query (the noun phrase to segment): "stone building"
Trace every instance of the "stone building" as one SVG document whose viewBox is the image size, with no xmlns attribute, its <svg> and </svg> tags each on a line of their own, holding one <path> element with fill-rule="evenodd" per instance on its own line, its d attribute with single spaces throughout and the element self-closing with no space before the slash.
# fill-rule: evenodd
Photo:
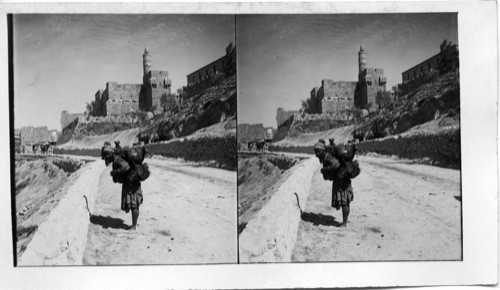
<svg viewBox="0 0 500 290">
<path fill-rule="evenodd" d="M 188 87 L 190 87 L 209 79 L 213 77 L 219 73 L 227 73 L 228 67 L 236 67 L 236 49 L 231 43 L 226 49 L 226 55 L 187 75 L 187 83 Z"/>
<path fill-rule="evenodd" d="M 358 54 L 358 64 L 359 68 L 357 81 L 335 81 L 331 79 L 323 79 L 320 87 L 315 87 L 311 90 L 309 99 L 307 101 L 307 114 L 319 114 L 324 115 L 328 119 L 337 119 L 343 121 L 353 118 L 352 109 L 357 108 L 363 109 L 370 106 L 377 110 L 376 99 L 377 93 L 386 91 L 386 80 L 383 69 L 379 68 L 367 68 L 367 54 L 362 44 Z M 276 118 L 278 127 L 287 121 L 293 115 L 298 113 L 298 111 L 286 111 L 282 108 L 278 108 Z"/>
<path fill-rule="evenodd" d="M 354 108 L 365 108 L 369 104 L 376 106 L 375 99 L 379 91 L 386 92 L 386 80 L 383 69 L 379 68 L 367 68 L 367 53 L 361 45 L 358 55 L 358 64 L 359 68 L 358 77 L 358 81 L 335 81 L 331 79 L 323 79 L 321 87 L 314 87 L 311 92 L 308 111 L 311 114 L 337 114 L 342 111 L 351 110 Z"/>
<path fill-rule="evenodd" d="M 237 131 L 238 129 L 237 140 L 241 143 L 245 143 L 254 140 L 271 139 L 274 133 L 274 129 L 271 127 L 266 127 L 261 123 L 257 124 L 238 124 Z"/>
<path fill-rule="evenodd" d="M 402 80 L 403 84 L 407 83 L 433 71 L 438 69 L 440 65 L 441 61 L 448 59 L 454 62 L 458 62 L 458 56 L 457 58 L 456 54 L 458 50 L 458 46 L 454 45 L 449 42 L 446 46 L 441 45 L 439 53 L 420 63 L 403 72 L 402 73 Z M 455 63 L 451 65 L 458 67 L 458 63 Z M 443 44 L 447 44 L 446 39 Z"/>
<path fill-rule="evenodd" d="M 27 126 L 28 127 L 23 127 L 19 130 L 20 136 L 20 145 L 23 146 L 30 146 L 34 144 L 37 144 L 49 142 L 50 138 L 50 133 L 46 126 L 41 127 L 37 127 Z"/>
<path fill-rule="evenodd" d="M 355 91 L 357 83 L 355 82 L 347 82 L 343 81 L 337 82 L 328 79 L 324 79 L 316 97 L 320 101 L 318 114 L 327 113 L 332 114 L 341 111 L 345 110 L 349 110 L 353 108 Z"/>
<path fill-rule="evenodd" d="M 96 92 L 95 99 L 92 103 L 92 107 L 91 116 L 107 116 L 120 117 L 130 113 L 138 112 L 139 110 L 160 112 L 162 110 L 161 101 L 162 94 L 169 95 L 171 92 L 171 81 L 168 77 L 168 71 L 164 71 L 152 70 L 152 62 L 147 46 L 143 55 L 143 77 L 142 84 L 120 84 L 116 82 L 107 82 L 105 90 L 100 90 Z"/>
</svg>

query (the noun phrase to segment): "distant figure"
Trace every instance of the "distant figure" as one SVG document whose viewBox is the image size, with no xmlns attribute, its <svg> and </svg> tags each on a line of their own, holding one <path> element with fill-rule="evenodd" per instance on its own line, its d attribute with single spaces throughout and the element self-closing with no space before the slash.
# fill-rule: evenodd
<svg viewBox="0 0 500 290">
<path fill-rule="evenodd" d="M 321 170 L 324 180 L 333 180 L 332 189 L 332 199 L 331 206 L 338 210 L 342 208 L 343 223 L 339 227 L 347 227 L 349 212 L 350 214 L 350 204 L 353 199 L 353 191 L 351 183 L 351 179 L 347 176 L 340 178 L 338 174 L 341 166 L 341 162 L 327 150 L 327 146 L 322 142 L 317 142 L 314 147 L 315 155 L 323 166 Z"/>
<path fill-rule="evenodd" d="M 114 142 L 115 144 L 115 154 L 117 155 L 121 155 L 122 151 L 120 144 L 120 141 L 118 140 Z"/>
<path fill-rule="evenodd" d="M 329 146 L 327 146 L 327 149 L 332 156 L 335 156 L 337 152 L 337 149 L 334 138 L 330 138 L 329 141 Z"/>
<path fill-rule="evenodd" d="M 48 143 L 46 143 L 41 145 L 40 144 L 41 153 L 42 155 L 46 155 L 48 154 L 48 150 L 50 146 Z"/>
<path fill-rule="evenodd" d="M 249 143 L 248 141 L 247 147 L 248 145 L 248 150 L 251 152 L 254 145 L 254 143 L 255 142 L 251 141 Z"/>
<path fill-rule="evenodd" d="M 265 144 L 267 143 L 263 140 L 259 140 L 261 141 L 258 141 L 256 145 L 257 149 L 257 151 L 262 152 Z"/>
<path fill-rule="evenodd" d="M 37 155 L 38 148 L 38 144 L 34 144 L 33 146 L 32 144 L 32 150 L 34 155 Z"/>
<path fill-rule="evenodd" d="M 50 145 L 48 149 L 48 153 L 50 156 L 54 156 L 53 155 L 54 146 Z"/>
<path fill-rule="evenodd" d="M 21 149 L 23 154 L 25 154 L 25 149 L 26 151 L 25 145 L 22 145 Z"/>
</svg>

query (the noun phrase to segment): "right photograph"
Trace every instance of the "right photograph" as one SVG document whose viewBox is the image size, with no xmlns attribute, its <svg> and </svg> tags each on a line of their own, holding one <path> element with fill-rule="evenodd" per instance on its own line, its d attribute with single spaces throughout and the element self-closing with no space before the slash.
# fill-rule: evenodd
<svg viewBox="0 0 500 290">
<path fill-rule="evenodd" d="M 373 261 L 461 261 L 463 257 L 462 222 L 459 54 L 457 13 L 269 15 L 236 15 L 236 37 L 238 72 L 237 76 L 238 204 L 238 235 L 239 263 L 279 263 Z"/>
</svg>

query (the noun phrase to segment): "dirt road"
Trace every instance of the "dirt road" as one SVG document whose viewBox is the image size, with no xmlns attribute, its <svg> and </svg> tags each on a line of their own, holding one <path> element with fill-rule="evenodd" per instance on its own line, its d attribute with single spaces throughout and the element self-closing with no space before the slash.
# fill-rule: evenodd
<svg viewBox="0 0 500 290">
<path fill-rule="evenodd" d="M 150 159 L 145 161 L 150 165 L 151 175 L 142 185 L 145 200 L 141 206 L 137 232 L 125 229 L 131 224 L 131 214 L 120 210 L 121 185 L 113 183 L 110 176 L 110 166 L 105 169 L 99 180 L 99 190 L 88 234 L 87 244 L 84 255 L 84 264 L 182 264 L 237 263 L 236 172 L 217 169 L 200 167 L 180 162 Z"/>
<path fill-rule="evenodd" d="M 461 231 L 461 204 L 460 171 L 424 165 L 410 164 L 396 160 L 362 156 L 358 158 L 362 172 L 353 182 L 354 196 L 347 229 L 337 228 L 342 221 L 342 213 L 331 207 L 331 181 L 324 181 L 318 168 L 313 177 L 311 191 L 300 221 L 297 240 L 292 255 L 292 262 L 319 261 L 370 261 L 401 260 L 462 260 Z"/>
</svg>

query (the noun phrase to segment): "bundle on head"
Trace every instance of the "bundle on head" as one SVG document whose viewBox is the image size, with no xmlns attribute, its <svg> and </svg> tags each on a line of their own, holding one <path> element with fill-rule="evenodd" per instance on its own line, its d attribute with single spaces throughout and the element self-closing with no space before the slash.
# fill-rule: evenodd
<svg viewBox="0 0 500 290">
<path fill-rule="evenodd" d="M 113 177 L 113 181 L 116 183 L 123 183 L 125 179 L 129 173 L 131 168 L 128 162 L 119 156 L 115 156 L 112 167 L 111 176 Z"/>
<path fill-rule="evenodd" d="M 351 145 L 342 145 L 336 146 L 336 149 L 334 153 L 336 156 L 337 157 L 344 160 L 345 161 L 351 161 L 354 159 L 355 153 L 355 145 L 353 144 L 349 144 Z"/>
<path fill-rule="evenodd" d="M 339 179 L 350 178 L 354 178 L 360 174 L 360 169 L 358 161 L 354 160 L 355 161 L 347 161 L 345 162 L 343 167 L 339 170 L 338 175 Z"/>
<path fill-rule="evenodd" d="M 146 180 L 150 175 L 149 167 L 147 163 L 144 163 L 140 164 L 135 164 L 131 167 L 133 167 L 129 172 L 127 176 L 128 181 L 134 183 L 132 182 L 142 181 Z"/>
<path fill-rule="evenodd" d="M 328 153 L 323 163 L 323 168 L 321 168 L 321 173 L 323 174 L 323 178 L 326 180 L 333 180 L 335 175 L 337 175 L 341 166 L 340 163 L 337 158 L 336 158 L 329 154 Z"/>
<path fill-rule="evenodd" d="M 146 153 L 145 147 L 143 146 L 136 146 L 138 147 L 127 148 L 122 150 L 122 155 L 124 159 L 131 163 L 136 164 L 141 164 L 144 160 Z"/>
</svg>

